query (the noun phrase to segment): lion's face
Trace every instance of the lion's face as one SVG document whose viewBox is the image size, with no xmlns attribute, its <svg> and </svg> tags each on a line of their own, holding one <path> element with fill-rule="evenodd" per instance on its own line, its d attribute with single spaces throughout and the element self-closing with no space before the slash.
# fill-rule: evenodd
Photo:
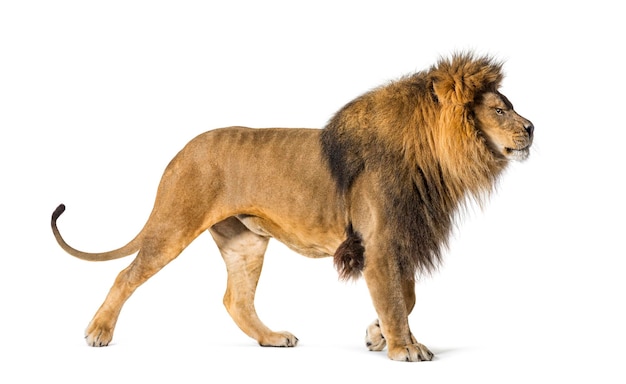
<svg viewBox="0 0 626 384">
<path fill-rule="evenodd" d="M 482 95 L 474 106 L 474 113 L 476 125 L 484 134 L 490 147 L 496 154 L 512 160 L 523 161 L 529 156 L 529 149 L 532 143 L 534 126 L 531 122 L 515 112 L 512 105 L 506 97 L 498 92 L 487 92 Z"/>
</svg>

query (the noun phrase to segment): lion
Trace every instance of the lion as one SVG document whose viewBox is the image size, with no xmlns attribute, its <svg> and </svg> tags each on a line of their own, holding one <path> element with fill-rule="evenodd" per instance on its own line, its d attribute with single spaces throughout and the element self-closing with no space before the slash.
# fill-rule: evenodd
<svg viewBox="0 0 626 384">
<path fill-rule="evenodd" d="M 53 213 L 51 221 L 52 231 L 60 246 L 72 256 L 91 261 L 113 260 L 139 252 L 130 265 L 119 273 L 105 300 L 85 330 L 86 343 L 91 346 L 108 346 L 123 304 L 138 287 L 176 257 L 205 229 L 212 235 L 225 262 L 228 276 L 223 303 L 240 330 L 263 346 L 294 347 L 299 341 L 292 333 L 271 331 L 258 317 L 253 303 L 268 241 L 273 237 L 298 253 L 313 258 L 332 257 L 341 280 L 364 278 L 378 317 L 366 330 L 366 346 L 374 352 L 386 348 L 389 359 L 403 361 L 429 361 L 434 354 L 414 337 L 407 320 L 416 303 L 415 288 L 417 277 L 438 267 L 457 211 L 469 199 L 484 200 L 509 162 L 526 160 L 533 140 L 534 124 L 515 112 L 510 101 L 498 91 L 503 77 L 501 62 L 466 51 L 441 59 L 429 69 L 410 74 L 363 94 L 340 109 L 323 129 L 230 127 L 212 130 L 193 138 L 168 164 L 158 187 L 154 206 L 144 227 L 128 244 L 110 252 L 88 253 L 69 247 L 57 228 L 57 220 L 66 208 L 62 203 Z"/>
</svg>

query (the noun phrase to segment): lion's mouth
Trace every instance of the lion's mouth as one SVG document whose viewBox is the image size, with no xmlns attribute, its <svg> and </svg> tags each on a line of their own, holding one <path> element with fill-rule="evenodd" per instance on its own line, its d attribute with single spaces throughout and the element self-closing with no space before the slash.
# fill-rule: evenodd
<svg viewBox="0 0 626 384">
<path fill-rule="evenodd" d="M 518 161 L 522 161 L 527 159 L 529 155 L 529 153 L 530 145 L 529 145 L 522 148 L 515 148 L 505 147 L 504 149 L 504 153 L 507 158 Z"/>
</svg>

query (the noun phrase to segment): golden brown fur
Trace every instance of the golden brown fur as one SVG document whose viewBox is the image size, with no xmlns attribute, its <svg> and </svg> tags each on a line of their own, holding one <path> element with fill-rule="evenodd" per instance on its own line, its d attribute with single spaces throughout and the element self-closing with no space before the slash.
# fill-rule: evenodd
<svg viewBox="0 0 626 384">
<path fill-rule="evenodd" d="M 496 91 L 502 78 L 501 65 L 488 58 L 461 53 L 430 68 L 364 94 L 341 109 L 324 129 L 252 129 L 237 127 L 213 130 L 196 137 L 173 159 L 163 174 L 152 213 L 141 232 L 130 243 L 115 251 L 90 254 L 73 249 L 62 238 L 55 223 L 64 210 L 62 205 L 52 215 L 52 230 L 58 242 L 68 253 L 86 260 L 110 260 L 140 251 L 130 266 L 120 273 L 107 297 L 85 332 L 88 345 L 108 346 L 122 306 L 135 289 L 181 253 L 194 238 L 208 229 L 218 245 L 227 267 L 228 279 L 224 304 L 238 326 L 263 346 L 296 346 L 297 338 L 288 332 L 273 332 L 260 321 L 254 308 L 254 296 L 268 240 L 273 237 L 308 257 L 334 256 L 341 278 L 364 276 L 379 318 L 368 327 L 366 340 L 369 350 L 382 350 L 386 345 L 390 359 L 406 361 L 430 360 L 433 354 L 413 337 L 407 319 L 415 304 L 415 274 L 436 266 L 449 233 L 454 212 L 467 196 L 479 197 L 488 192 L 509 159 L 524 160 L 532 140 L 532 123 L 515 113 L 509 101 Z"/>
<path fill-rule="evenodd" d="M 501 66 L 488 58 L 475 59 L 470 55 L 459 55 L 450 61 L 442 60 L 437 67 L 404 78 L 368 93 L 348 104 L 333 118 L 322 134 L 323 149 L 330 160 L 331 169 L 341 191 L 347 192 L 355 179 L 365 170 L 374 177 L 379 186 L 384 209 L 392 218 L 395 235 L 388 239 L 404 278 L 413 279 L 416 271 L 432 269 L 439 260 L 441 247 L 446 243 L 456 207 L 469 195 L 480 199 L 482 194 L 489 192 L 496 178 L 507 163 L 507 158 L 486 144 L 486 130 L 477 129 L 474 107 L 485 93 L 495 94 L 502 78 Z M 529 137 L 523 126 L 531 123 L 521 120 L 516 122 L 523 135 Z M 344 277 L 357 277 L 358 271 L 341 268 L 345 271 Z M 509 130 L 497 129 L 507 137 L 513 133 Z M 500 127 L 503 122 L 491 121 L 491 125 Z M 530 143 L 521 141 L 525 147 Z M 512 109 L 509 102 L 507 109 Z"/>
</svg>

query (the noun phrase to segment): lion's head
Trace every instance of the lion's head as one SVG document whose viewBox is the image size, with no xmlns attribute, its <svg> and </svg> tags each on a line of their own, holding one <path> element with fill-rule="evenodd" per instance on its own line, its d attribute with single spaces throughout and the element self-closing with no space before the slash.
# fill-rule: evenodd
<svg viewBox="0 0 626 384">
<path fill-rule="evenodd" d="M 469 197 L 481 202 L 493 188 L 498 177 L 510 161 L 527 159 L 533 138 L 533 124 L 514 111 L 511 103 L 498 90 L 503 79 L 502 64 L 487 56 L 478 57 L 470 53 L 458 53 L 447 59 L 442 59 L 428 70 L 409 75 L 366 93 L 343 107 L 328 123 L 321 135 L 322 146 L 332 174 L 341 193 L 349 193 L 351 187 L 360 176 L 366 175 L 381 186 L 380 195 L 384 209 L 394 227 L 395 238 L 391 239 L 400 268 L 406 278 L 411 278 L 417 271 L 431 270 L 439 262 L 442 246 L 446 245 L 456 210 Z M 356 276 L 358 272 L 345 268 L 344 276 Z M 340 256 L 338 264 L 345 265 Z"/>
<path fill-rule="evenodd" d="M 472 108 L 474 115 L 476 128 L 480 130 L 484 135 L 488 146 L 497 156 L 501 156 L 507 159 L 522 161 L 528 157 L 529 153 L 529 149 L 532 143 L 534 127 L 531 122 L 515 112 L 511 103 L 505 96 L 498 92 L 487 92 L 482 94 Z"/>
</svg>

